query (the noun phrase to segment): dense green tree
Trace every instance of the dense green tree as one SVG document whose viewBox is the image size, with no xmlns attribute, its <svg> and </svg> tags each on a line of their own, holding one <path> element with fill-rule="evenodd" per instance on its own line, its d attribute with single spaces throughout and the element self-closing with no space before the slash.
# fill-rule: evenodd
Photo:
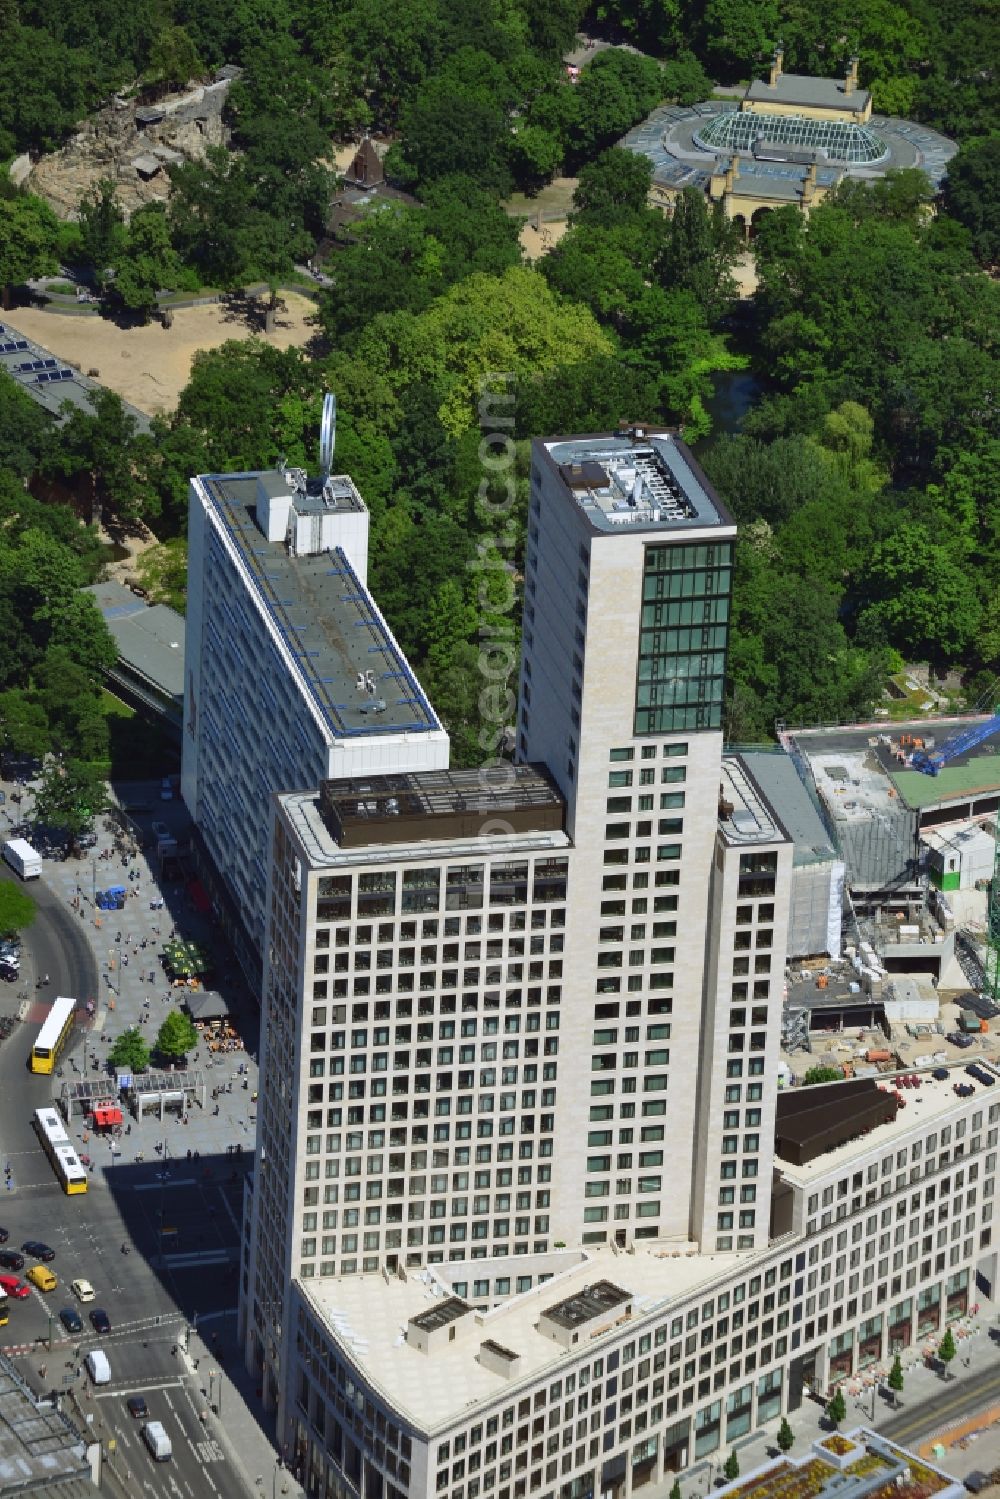
<svg viewBox="0 0 1000 1499">
<path fill-rule="evenodd" d="M 571 159 L 573 164 L 580 165 L 614 142 L 647 115 L 665 96 L 662 70 L 652 59 L 619 49 L 610 49 L 598 54 L 583 71 L 570 96 L 573 107 L 569 132 Z"/>
<path fill-rule="evenodd" d="M 590 223 L 610 226 L 625 217 L 639 213 L 645 208 L 652 177 L 652 164 L 647 156 L 617 147 L 612 147 L 602 152 L 593 160 L 581 167 L 574 195 L 574 212 L 576 217 L 585 219 Z"/>
<path fill-rule="evenodd" d="M 0 198 L 0 299 L 3 307 L 9 307 L 11 289 L 35 277 L 53 273 L 58 268 L 55 254 L 58 226 L 54 213 L 42 199 L 23 193 L 8 199 Z"/>
<path fill-rule="evenodd" d="M 155 1052 L 173 1061 L 186 1057 L 198 1043 L 198 1033 L 191 1019 L 180 1010 L 171 1010 L 165 1018 L 158 1031 L 154 1047 Z"/>
<path fill-rule="evenodd" d="M 204 70 L 196 48 L 188 31 L 182 26 L 164 26 L 157 34 L 152 44 L 146 64 L 144 76 L 147 82 L 168 88 L 177 88 L 200 76 Z"/>
<path fill-rule="evenodd" d="M 505 149 L 509 133 L 508 110 L 512 102 L 509 81 L 502 68 L 488 54 L 466 47 L 454 55 L 422 84 L 401 114 L 404 160 L 417 183 L 428 183 L 451 173 L 464 173 L 483 186 L 501 194 L 510 184 Z"/>
<path fill-rule="evenodd" d="M 103 280 L 104 274 L 123 254 L 126 242 L 125 215 L 117 196 L 114 180 L 103 178 L 81 199 L 78 210 L 79 232 L 79 252 L 83 263 L 93 269 L 99 281 Z"/>
<path fill-rule="evenodd" d="M 44 709 L 31 692 L 22 688 L 0 691 L 0 745 L 16 754 L 40 759 L 52 746 L 52 732 Z M 3 604 L 0 602 L 0 641 L 3 637 Z M 13 664 L 11 656 L 4 656 L 8 669 Z"/>
<path fill-rule="evenodd" d="M 140 1074 L 148 1069 L 150 1058 L 150 1049 L 138 1027 L 130 1027 L 121 1033 L 115 1040 L 108 1053 L 108 1061 L 116 1070 Z"/>
<path fill-rule="evenodd" d="M 727 1482 L 731 1482 L 739 1477 L 740 1470 L 738 1456 L 734 1449 L 728 1455 L 723 1466 L 723 1476 Z"/>
<path fill-rule="evenodd" d="M 885 540 L 877 543 L 859 581 L 859 596 L 863 603 L 860 613 L 862 625 L 879 624 L 890 642 L 912 659 L 950 660 L 960 656 L 971 641 L 980 622 L 981 605 L 974 589 L 970 587 L 965 559 L 943 538 L 933 537 L 923 525 L 903 521 Z"/>
<path fill-rule="evenodd" d="M 58 8 L 47 7 L 43 25 L 13 24 L 2 27 L 4 64 L 0 72 L 0 160 L 26 150 L 37 152 L 56 150 L 75 125 L 100 99 L 103 81 L 94 53 L 84 47 L 78 34 L 69 42 L 53 34 L 52 27 L 57 20 Z"/>
<path fill-rule="evenodd" d="M 887 1380 L 887 1385 L 893 1395 L 893 1402 L 894 1408 L 899 1405 L 898 1396 L 903 1392 L 905 1381 L 900 1356 L 896 1352 Z"/>
<path fill-rule="evenodd" d="M 707 0 L 703 16 L 703 42 L 709 63 L 730 78 L 745 76 L 755 70 L 761 60 L 772 52 L 779 34 L 779 12 L 776 0 Z"/>
<path fill-rule="evenodd" d="M 218 349 L 199 352 L 194 358 L 190 381 L 181 396 L 173 428 L 178 441 L 187 433 L 186 450 L 202 451 L 210 472 L 274 466 L 281 455 L 298 464 L 306 462 L 305 431 L 307 425 L 311 437 L 318 429 L 319 390 L 315 376 L 299 349 L 280 350 L 257 340 L 228 343 Z M 303 401 L 313 402 L 308 419 Z"/>
<path fill-rule="evenodd" d="M 140 489 L 134 465 L 134 447 L 137 428 L 135 418 L 126 413 L 121 397 L 101 386 L 90 395 L 90 412 L 74 406 L 61 430 L 61 441 L 46 454 L 45 465 L 49 472 L 86 480 L 90 494 L 93 522 L 98 525 L 105 510 L 110 508 L 123 518 L 130 518 L 144 510 L 149 514 L 150 498 Z"/>
<path fill-rule="evenodd" d="M 181 269 L 179 258 L 172 247 L 165 205 L 157 203 L 144 206 L 131 217 L 123 249 L 114 258 L 115 274 L 111 292 L 115 302 L 145 320 L 156 310 L 158 291 L 175 287 Z"/>
<path fill-rule="evenodd" d="M 106 809 L 108 802 L 107 789 L 101 774 L 91 765 L 79 760 L 57 757 L 47 762 L 35 796 L 34 817 L 37 823 L 62 833 L 71 845 L 92 829 L 95 818 Z"/>
<path fill-rule="evenodd" d="M 42 408 L 5 371 L 0 371 L 0 474 L 25 479 L 32 473 L 49 441 L 51 425 Z M 4 487 L 0 487 L 0 512 L 6 512 Z M 15 492 L 21 487 L 15 483 L 12 487 Z"/>
<path fill-rule="evenodd" d="M 967 142 L 949 163 L 944 192 L 945 207 L 970 231 L 975 254 L 983 265 L 995 265 L 1000 259 L 1000 135 L 992 135 L 986 138 Z"/>
<path fill-rule="evenodd" d="M 682 106 L 689 106 L 712 96 L 713 81 L 698 58 L 691 51 L 683 51 L 677 57 L 667 60 L 663 66 L 663 90 L 665 98 Z"/>
<path fill-rule="evenodd" d="M 776 1445 L 783 1454 L 787 1454 L 794 1445 L 795 1437 L 786 1415 L 783 1416 L 776 1435 Z"/>
<path fill-rule="evenodd" d="M 710 209 L 702 191 L 686 187 L 676 198 L 668 224 L 657 268 L 662 284 L 669 290 L 685 290 L 693 295 L 709 318 L 719 318 L 736 294 L 731 270 L 741 247 L 738 229 L 724 216 L 720 204 Z"/>
</svg>

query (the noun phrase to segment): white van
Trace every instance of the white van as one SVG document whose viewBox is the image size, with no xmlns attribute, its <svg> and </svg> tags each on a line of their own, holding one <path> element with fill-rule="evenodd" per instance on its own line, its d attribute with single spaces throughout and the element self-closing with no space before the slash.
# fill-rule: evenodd
<svg viewBox="0 0 1000 1499">
<path fill-rule="evenodd" d="M 165 1461 L 170 1459 L 172 1454 L 172 1443 L 161 1422 L 157 1421 L 150 1421 L 145 1424 L 142 1430 L 143 1437 L 150 1452 L 156 1461 Z"/>
<path fill-rule="evenodd" d="M 41 877 L 43 870 L 41 855 L 24 839 L 16 838 L 3 843 L 2 856 L 5 862 L 18 873 L 22 880 L 27 880 Z"/>
<path fill-rule="evenodd" d="M 85 1366 L 90 1377 L 95 1385 L 102 1385 L 110 1383 L 111 1375 L 109 1362 L 104 1352 L 99 1349 L 95 1349 L 86 1355 Z"/>
</svg>

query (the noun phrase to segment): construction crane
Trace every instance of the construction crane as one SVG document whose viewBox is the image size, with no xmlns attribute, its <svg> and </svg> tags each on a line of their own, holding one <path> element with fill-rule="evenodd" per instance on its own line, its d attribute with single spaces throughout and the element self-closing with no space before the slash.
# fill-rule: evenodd
<svg viewBox="0 0 1000 1499">
<path fill-rule="evenodd" d="M 952 760 L 1000 732 L 1000 713 L 986 720 L 962 730 L 945 741 L 940 747 L 933 750 L 917 749 L 908 761 L 909 768 L 934 776 Z"/>
</svg>

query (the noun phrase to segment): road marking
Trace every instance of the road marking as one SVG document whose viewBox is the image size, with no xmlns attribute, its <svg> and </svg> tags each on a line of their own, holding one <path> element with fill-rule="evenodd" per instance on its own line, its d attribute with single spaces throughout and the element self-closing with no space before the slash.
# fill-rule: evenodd
<svg viewBox="0 0 1000 1499">
<path fill-rule="evenodd" d="M 224 1454 L 218 1443 L 211 1438 L 192 1444 L 194 1452 L 203 1463 L 224 1461 Z"/>
<path fill-rule="evenodd" d="M 163 1189 L 169 1187 L 183 1187 L 197 1184 L 197 1178 L 173 1178 L 168 1176 L 164 1181 L 155 1181 L 136 1185 L 132 1190 L 139 1192 Z"/>
<path fill-rule="evenodd" d="M 228 1197 L 225 1191 L 220 1186 L 219 1190 L 223 1204 L 236 1230 L 239 1237 L 242 1238 L 242 1225 L 237 1219 L 228 1201 Z"/>
<path fill-rule="evenodd" d="M 165 1254 L 161 1258 L 164 1265 L 172 1269 L 226 1263 L 230 1261 L 230 1252 L 225 1250 L 205 1250 L 188 1253 Z"/>
<path fill-rule="evenodd" d="M 157 1393 L 172 1388 L 176 1388 L 182 1385 L 181 1377 L 173 1377 L 157 1383 L 136 1384 L 128 1386 L 128 1394 L 138 1394 Z M 97 1395 L 97 1399 L 121 1398 L 121 1391 L 100 1391 Z"/>
</svg>

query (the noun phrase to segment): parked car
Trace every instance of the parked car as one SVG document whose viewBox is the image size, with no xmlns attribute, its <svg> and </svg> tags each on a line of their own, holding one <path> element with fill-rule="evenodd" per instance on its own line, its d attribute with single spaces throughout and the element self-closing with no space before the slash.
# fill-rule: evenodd
<svg viewBox="0 0 1000 1499">
<path fill-rule="evenodd" d="M 89 1319 L 96 1332 L 103 1334 L 108 1334 L 111 1330 L 111 1324 L 110 1319 L 106 1311 L 101 1308 L 93 1308 L 89 1314 Z"/>
<path fill-rule="evenodd" d="M 30 1288 L 15 1275 L 5 1274 L 0 1273 L 0 1286 L 6 1293 L 8 1297 L 16 1299 L 26 1299 L 30 1294 Z"/>
<path fill-rule="evenodd" d="M 161 784 L 160 797 L 161 801 L 172 801 L 174 798 L 174 792 L 171 784 L 169 778 L 164 778 Z"/>
<path fill-rule="evenodd" d="M 26 1273 L 26 1278 L 42 1292 L 50 1292 L 57 1288 L 58 1283 L 55 1274 L 42 1263 L 31 1267 Z"/>
<path fill-rule="evenodd" d="M 71 1285 L 71 1289 L 80 1302 L 85 1303 L 91 1302 L 95 1300 L 95 1292 L 90 1282 L 84 1278 L 74 1279 Z"/>
<path fill-rule="evenodd" d="M 6 1228 L 0 1227 L 0 1245 L 5 1244 L 9 1238 L 9 1232 Z"/>
<path fill-rule="evenodd" d="M 30 1239 L 23 1243 L 21 1247 L 25 1254 L 46 1263 L 51 1262 L 55 1257 L 55 1251 L 49 1246 L 43 1242 Z"/>
<path fill-rule="evenodd" d="M 83 1328 L 83 1322 L 78 1312 L 73 1307 L 65 1307 L 59 1311 L 58 1316 L 65 1330 L 71 1334 L 79 1334 Z"/>
<path fill-rule="evenodd" d="M 0 1266 L 8 1270 L 19 1271 L 23 1268 L 25 1261 L 24 1256 L 16 1251 L 3 1249 L 5 1250 L 0 1250 Z"/>
<path fill-rule="evenodd" d="M 170 836 L 167 826 L 162 820 L 153 820 L 152 825 L 152 832 L 155 838 L 165 838 Z"/>
</svg>

